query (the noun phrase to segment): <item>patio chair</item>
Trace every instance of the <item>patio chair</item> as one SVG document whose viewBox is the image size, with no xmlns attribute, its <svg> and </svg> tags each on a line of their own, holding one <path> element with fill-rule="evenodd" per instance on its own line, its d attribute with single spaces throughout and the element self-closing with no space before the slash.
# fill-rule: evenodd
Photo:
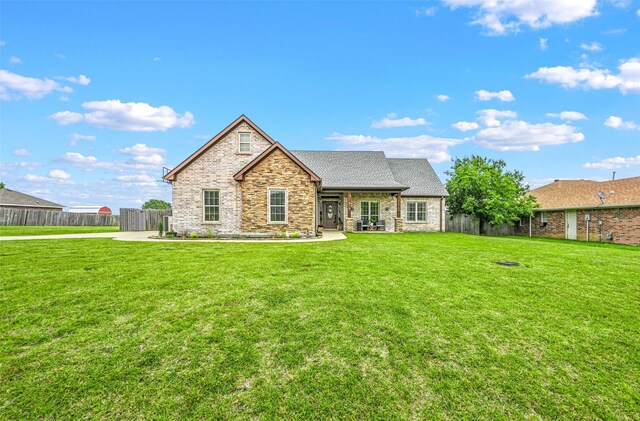
<svg viewBox="0 0 640 421">
<path fill-rule="evenodd" d="M 363 231 L 369 230 L 370 226 L 369 225 L 369 219 L 367 218 L 363 218 L 362 223 L 362 227 Z"/>
<path fill-rule="evenodd" d="M 375 230 L 377 231 L 381 229 L 383 231 L 385 231 L 385 220 L 378 220 L 375 225 Z"/>
</svg>

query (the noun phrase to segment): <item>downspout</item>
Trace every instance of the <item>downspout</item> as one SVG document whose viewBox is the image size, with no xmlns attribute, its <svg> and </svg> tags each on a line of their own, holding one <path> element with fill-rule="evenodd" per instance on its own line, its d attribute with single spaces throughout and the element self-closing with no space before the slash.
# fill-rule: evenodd
<svg viewBox="0 0 640 421">
<path fill-rule="evenodd" d="M 443 227 L 443 199 L 445 198 L 441 197 L 440 200 L 440 232 L 444 232 Z"/>
<path fill-rule="evenodd" d="M 589 240 L 589 224 L 590 220 L 588 218 L 586 221 L 586 242 L 590 241 Z M 615 172 L 614 173 L 615 175 Z"/>
<path fill-rule="evenodd" d="M 529 217 L 529 236 L 531 239 L 532 235 L 532 219 L 530 215 Z"/>
</svg>

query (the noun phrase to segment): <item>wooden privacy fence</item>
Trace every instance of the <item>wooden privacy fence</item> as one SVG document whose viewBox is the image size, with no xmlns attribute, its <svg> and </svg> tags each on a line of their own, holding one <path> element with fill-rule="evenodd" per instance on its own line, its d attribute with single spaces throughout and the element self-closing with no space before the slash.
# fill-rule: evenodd
<svg viewBox="0 0 640 421">
<path fill-rule="evenodd" d="M 120 231 L 153 231 L 157 230 L 158 221 L 162 220 L 164 216 L 172 216 L 172 209 L 164 210 L 158 210 L 130 208 L 120 208 Z"/>
<path fill-rule="evenodd" d="M 504 224 L 500 226 L 495 226 L 488 224 L 484 224 L 482 233 L 480 233 L 480 226 L 479 222 L 469 215 L 452 215 L 447 212 L 445 220 L 445 230 L 448 232 L 455 232 L 476 235 L 503 236 L 510 236 L 515 235 L 515 226 Z"/>
<path fill-rule="evenodd" d="M 55 211 L 26 209 L 4 208 L 0 208 L 0 225 L 3 226 L 116 226 L 120 223 L 118 216 L 110 215 L 88 214 L 74 213 Z"/>
</svg>

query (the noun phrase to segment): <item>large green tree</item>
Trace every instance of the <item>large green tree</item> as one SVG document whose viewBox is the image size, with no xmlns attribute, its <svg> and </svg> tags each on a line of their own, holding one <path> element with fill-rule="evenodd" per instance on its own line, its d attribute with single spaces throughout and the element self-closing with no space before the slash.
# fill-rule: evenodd
<svg viewBox="0 0 640 421">
<path fill-rule="evenodd" d="M 151 199 L 147 201 L 142 205 L 142 209 L 152 209 L 161 210 L 170 209 L 172 205 L 168 202 L 162 200 L 156 199 Z"/>
<path fill-rule="evenodd" d="M 502 160 L 494 160 L 479 156 L 473 155 L 470 157 L 456 158 L 451 169 L 445 172 L 449 179 L 446 184 L 447 189 L 450 195 L 446 202 L 451 214 L 470 214 L 479 221 L 481 234 L 485 224 L 500 225 L 504 223 L 512 225 L 522 217 L 531 216 L 537 204 L 534 197 L 528 195 L 529 187 L 524 184 L 524 175 L 519 171 L 506 171 L 506 163 Z"/>
</svg>

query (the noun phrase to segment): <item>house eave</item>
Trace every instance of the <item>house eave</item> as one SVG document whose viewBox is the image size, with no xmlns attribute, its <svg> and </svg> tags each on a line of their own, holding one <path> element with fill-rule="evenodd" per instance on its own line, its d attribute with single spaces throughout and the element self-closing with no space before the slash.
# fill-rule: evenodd
<svg viewBox="0 0 640 421">
<path fill-rule="evenodd" d="M 576 206 L 557 207 L 551 208 L 538 208 L 534 211 L 555 211 L 572 210 L 576 210 L 595 209 L 593 210 L 601 209 L 624 208 L 629 208 L 640 207 L 640 203 L 633 203 L 629 204 L 604 204 L 598 205 Z"/>
</svg>

